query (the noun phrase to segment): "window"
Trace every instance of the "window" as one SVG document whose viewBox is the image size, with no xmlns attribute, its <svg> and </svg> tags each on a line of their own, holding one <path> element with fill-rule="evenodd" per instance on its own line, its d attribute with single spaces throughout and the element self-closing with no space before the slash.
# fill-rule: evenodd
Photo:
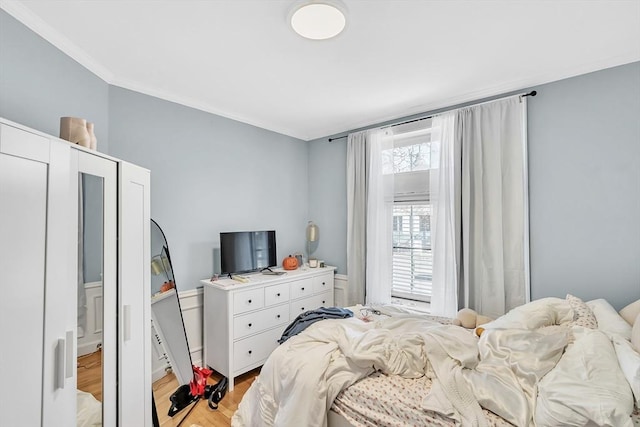
<svg viewBox="0 0 640 427">
<path fill-rule="evenodd" d="M 428 202 L 396 202 L 394 205 L 393 216 L 394 225 L 393 234 L 393 275 L 392 296 L 395 297 L 430 302 L 431 292 L 432 270 L 432 260 L 430 222 L 431 207 Z"/>
<path fill-rule="evenodd" d="M 435 148 L 438 144 L 431 145 L 432 131 L 431 120 L 425 120 L 420 122 L 394 128 L 393 149 L 383 153 L 385 166 L 384 173 L 394 175 L 393 244 L 392 276 L 393 280 L 391 293 L 392 297 L 429 302 L 431 297 L 432 273 L 433 260 L 431 246 L 431 206 L 429 200 L 429 169 L 438 166 L 439 154 Z"/>
</svg>

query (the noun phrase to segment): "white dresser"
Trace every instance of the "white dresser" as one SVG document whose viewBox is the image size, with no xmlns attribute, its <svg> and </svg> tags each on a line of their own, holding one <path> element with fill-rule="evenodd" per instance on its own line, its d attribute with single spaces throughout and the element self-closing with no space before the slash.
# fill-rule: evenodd
<svg viewBox="0 0 640 427">
<path fill-rule="evenodd" d="M 289 323 L 302 313 L 316 308 L 333 306 L 334 296 L 334 267 L 300 269 L 287 272 L 280 276 L 257 274 L 248 275 L 249 281 L 244 283 L 229 279 L 220 279 L 216 281 L 202 280 L 204 287 L 204 364 L 229 378 L 229 391 L 234 389 L 234 377 L 262 365 L 271 353 L 278 345 L 278 340 Z"/>
</svg>

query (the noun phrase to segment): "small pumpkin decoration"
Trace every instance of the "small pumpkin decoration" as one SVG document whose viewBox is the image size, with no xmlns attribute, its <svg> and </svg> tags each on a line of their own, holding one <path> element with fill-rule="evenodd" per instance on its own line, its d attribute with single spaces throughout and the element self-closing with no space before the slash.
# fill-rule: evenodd
<svg viewBox="0 0 640 427">
<path fill-rule="evenodd" d="M 175 285 L 173 281 L 167 281 L 169 282 L 164 282 L 160 289 L 160 292 L 165 292 L 170 290 L 171 289 L 175 288 Z"/>
<path fill-rule="evenodd" d="M 289 257 L 284 258 L 282 265 L 283 265 L 284 270 L 293 270 L 297 269 L 298 265 L 298 262 L 296 258 L 291 255 L 287 256 Z"/>
</svg>

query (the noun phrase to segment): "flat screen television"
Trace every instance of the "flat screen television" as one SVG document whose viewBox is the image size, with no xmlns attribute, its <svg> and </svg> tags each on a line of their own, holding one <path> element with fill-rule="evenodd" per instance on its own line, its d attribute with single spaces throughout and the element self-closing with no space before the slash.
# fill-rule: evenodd
<svg viewBox="0 0 640 427">
<path fill-rule="evenodd" d="M 248 231 L 244 232 L 220 232 L 221 274 L 243 273 L 256 271 L 277 265 L 275 231 Z"/>
</svg>

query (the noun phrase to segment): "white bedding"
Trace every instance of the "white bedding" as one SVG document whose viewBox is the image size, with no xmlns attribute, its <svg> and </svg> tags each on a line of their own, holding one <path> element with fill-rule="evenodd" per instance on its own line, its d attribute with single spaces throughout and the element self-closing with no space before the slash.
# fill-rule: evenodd
<svg viewBox="0 0 640 427">
<path fill-rule="evenodd" d="M 568 420 L 553 419 L 536 411 L 538 385 L 547 374 L 562 375 L 558 368 L 563 368 L 572 362 L 558 363 L 574 331 L 583 328 L 565 326 L 571 318 L 562 300 L 549 299 L 548 303 L 527 304 L 490 324 L 480 340 L 460 327 L 441 325 L 417 316 L 407 316 L 364 323 L 356 318 L 318 322 L 277 348 L 264 366 L 260 375 L 248 390 L 232 420 L 232 426 L 326 426 L 326 414 L 340 391 L 377 370 L 408 378 L 417 378 L 428 372 L 430 366 L 435 373 L 434 386 L 423 402 L 423 408 L 437 411 L 465 425 L 488 425 L 479 405 L 520 426 L 533 425 L 534 417 L 539 425 L 555 425 L 569 422 L 575 416 L 570 412 Z M 580 390 L 580 404 L 584 407 L 602 407 L 602 394 L 611 391 L 611 407 L 600 414 L 611 416 L 612 425 L 630 425 L 629 415 L 633 408 L 631 391 L 623 377 L 616 372 L 597 386 L 598 393 L 590 394 L 589 376 L 573 380 L 570 374 L 561 387 L 567 391 Z M 585 337 L 601 336 L 610 343 L 603 332 L 594 331 L 587 334 L 576 334 L 576 344 Z M 620 369 L 615 362 L 606 366 L 613 372 Z M 600 353 L 597 349 L 591 353 L 598 359 Z M 603 419 L 590 418 L 597 423 Z M 588 420 L 590 415 L 580 414 Z"/>
<path fill-rule="evenodd" d="M 77 390 L 77 427 L 98 427 L 102 426 L 102 404 L 90 393 L 79 390 Z"/>
</svg>

